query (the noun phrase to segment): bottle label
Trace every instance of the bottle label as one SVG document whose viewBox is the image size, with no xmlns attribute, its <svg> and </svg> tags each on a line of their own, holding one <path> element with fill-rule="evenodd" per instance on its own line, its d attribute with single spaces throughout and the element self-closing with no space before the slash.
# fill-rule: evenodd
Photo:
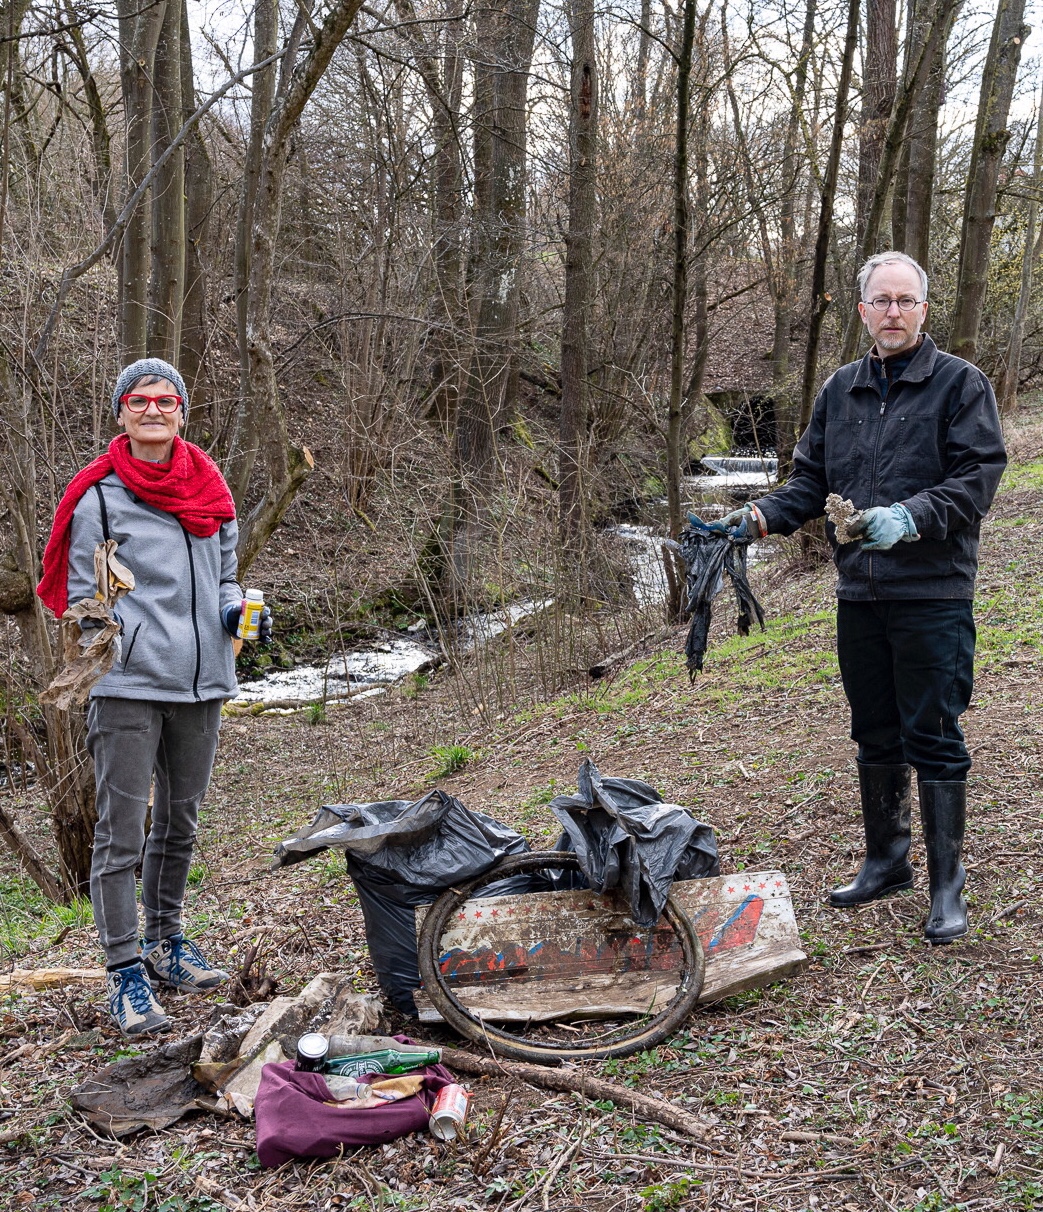
<svg viewBox="0 0 1043 1212">
<path fill-rule="evenodd" d="M 238 638 L 245 640 L 253 640 L 258 638 L 259 632 L 260 619 L 265 603 L 244 599 L 242 605 L 240 619 L 237 631 Z"/>
</svg>

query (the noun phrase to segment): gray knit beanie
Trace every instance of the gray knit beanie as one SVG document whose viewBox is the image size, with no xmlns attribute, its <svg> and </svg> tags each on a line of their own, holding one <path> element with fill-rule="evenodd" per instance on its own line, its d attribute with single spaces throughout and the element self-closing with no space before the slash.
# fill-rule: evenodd
<svg viewBox="0 0 1043 1212">
<path fill-rule="evenodd" d="M 173 365 L 159 358 L 150 357 L 138 360 L 125 368 L 117 378 L 112 397 L 113 416 L 118 418 L 121 406 L 121 397 L 129 392 L 141 378 L 155 376 L 164 378 L 173 384 L 182 400 L 182 415 L 187 419 L 189 405 L 187 388 L 181 375 Z"/>
</svg>

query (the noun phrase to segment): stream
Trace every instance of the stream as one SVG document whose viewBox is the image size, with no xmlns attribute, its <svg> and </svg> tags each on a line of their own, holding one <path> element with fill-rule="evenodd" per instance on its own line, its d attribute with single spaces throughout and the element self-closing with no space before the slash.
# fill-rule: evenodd
<svg viewBox="0 0 1043 1212">
<path fill-rule="evenodd" d="M 438 637 L 430 635 L 424 622 L 409 627 L 406 637 L 390 636 L 361 650 L 332 655 L 326 662 L 273 670 L 255 680 L 242 683 L 230 706 L 248 707 L 259 703 L 275 709 L 293 710 L 309 703 L 376 696 L 409 675 L 428 671 L 443 662 Z M 777 459 L 736 456 L 706 456 L 702 461 L 709 474 L 685 477 L 681 483 L 691 509 L 711 521 L 736 507 L 735 491 L 746 489 L 753 493 L 770 489 L 777 473 Z M 623 543 L 631 568 L 635 599 L 646 608 L 666 599 L 667 587 L 661 557 L 662 533 L 654 526 L 619 524 L 609 528 Z M 500 610 L 476 614 L 463 621 L 455 642 L 465 653 L 552 606 L 553 599 L 522 600 Z M 751 566 L 761 558 L 754 544 L 747 555 Z"/>
</svg>

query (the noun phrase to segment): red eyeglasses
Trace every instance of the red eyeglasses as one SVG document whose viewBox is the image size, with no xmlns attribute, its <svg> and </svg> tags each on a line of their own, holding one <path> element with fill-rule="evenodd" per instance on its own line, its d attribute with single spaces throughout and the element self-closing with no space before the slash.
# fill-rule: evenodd
<svg viewBox="0 0 1043 1212">
<path fill-rule="evenodd" d="M 146 412 L 150 404 L 155 404 L 160 412 L 164 414 L 171 414 L 181 407 L 183 402 L 182 397 L 175 395 L 167 395 L 156 397 L 128 394 L 120 397 L 120 403 L 133 413 L 138 414 Z"/>
</svg>

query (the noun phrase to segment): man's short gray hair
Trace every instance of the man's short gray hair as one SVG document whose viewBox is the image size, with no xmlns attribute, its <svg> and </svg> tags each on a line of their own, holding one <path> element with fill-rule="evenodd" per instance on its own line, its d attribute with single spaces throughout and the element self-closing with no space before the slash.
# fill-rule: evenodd
<svg viewBox="0 0 1043 1212">
<path fill-rule="evenodd" d="M 875 270 L 883 265 L 897 263 L 907 265 L 915 271 L 919 278 L 921 299 L 926 300 L 928 293 L 928 280 L 925 271 L 913 258 L 904 253 L 896 251 L 889 251 L 876 254 L 868 259 L 858 272 L 857 281 L 860 297 L 864 302 L 868 301 L 866 297 L 866 289 L 870 277 Z"/>
</svg>

